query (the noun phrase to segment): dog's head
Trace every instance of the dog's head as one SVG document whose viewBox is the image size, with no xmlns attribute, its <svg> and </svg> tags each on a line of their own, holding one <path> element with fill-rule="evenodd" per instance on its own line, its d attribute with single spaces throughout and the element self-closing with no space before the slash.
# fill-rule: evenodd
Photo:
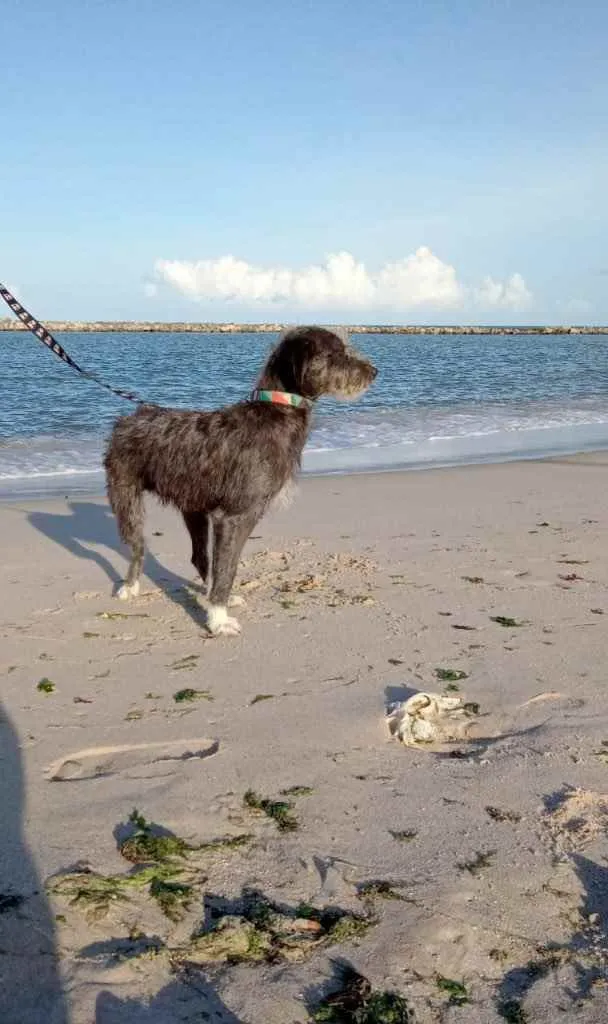
<svg viewBox="0 0 608 1024">
<path fill-rule="evenodd" d="M 304 326 L 288 330 L 271 354 L 260 379 L 260 387 L 279 389 L 298 394 L 309 399 L 316 399 L 324 395 L 329 395 L 339 398 L 354 398 L 366 391 L 378 374 L 373 364 L 332 331 L 321 327 Z"/>
</svg>

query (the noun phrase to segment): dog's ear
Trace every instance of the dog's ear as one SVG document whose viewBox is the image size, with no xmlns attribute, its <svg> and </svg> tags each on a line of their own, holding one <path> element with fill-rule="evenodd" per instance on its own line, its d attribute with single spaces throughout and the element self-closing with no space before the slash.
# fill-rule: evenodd
<svg viewBox="0 0 608 1024">
<path fill-rule="evenodd" d="M 332 370 L 339 365 L 338 358 L 334 355 L 333 360 L 330 353 L 322 348 L 318 348 L 310 353 L 301 353 L 295 356 L 294 362 L 295 378 L 297 382 L 297 391 L 305 397 L 315 399 L 331 391 L 331 384 Z"/>
<path fill-rule="evenodd" d="M 293 329 L 283 333 L 275 348 L 271 351 L 259 380 L 259 386 L 263 388 L 284 390 L 290 392 L 297 393 L 298 389 L 296 383 L 299 379 L 300 373 L 300 360 L 295 358 L 296 353 L 292 341 Z"/>
</svg>

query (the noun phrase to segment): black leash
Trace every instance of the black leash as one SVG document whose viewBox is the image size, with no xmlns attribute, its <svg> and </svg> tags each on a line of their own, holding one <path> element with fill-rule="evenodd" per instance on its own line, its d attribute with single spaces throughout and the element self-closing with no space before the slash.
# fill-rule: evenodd
<svg viewBox="0 0 608 1024">
<path fill-rule="evenodd" d="M 96 383 L 108 391 L 123 399 L 142 405 L 143 401 L 136 393 L 112 387 L 107 384 L 94 374 L 81 368 L 69 355 L 43 324 L 42 324 L 25 309 L 4 285 L 0 284 L 0 295 L 9 307 L 33 334 L 58 357 L 84 377 Z"/>
</svg>

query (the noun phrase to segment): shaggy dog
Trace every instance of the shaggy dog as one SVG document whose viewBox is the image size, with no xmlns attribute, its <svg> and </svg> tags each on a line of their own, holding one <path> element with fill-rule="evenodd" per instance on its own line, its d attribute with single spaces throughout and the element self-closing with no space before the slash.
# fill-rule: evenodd
<svg viewBox="0 0 608 1024">
<path fill-rule="evenodd" d="M 212 635 L 234 635 L 241 631 L 238 621 L 226 613 L 242 547 L 273 499 L 289 484 L 300 466 L 301 455 L 311 427 L 311 412 L 314 401 L 324 395 L 351 398 L 367 390 L 378 373 L 375 367 L 332 331 L 317 327 L 298 327 L 287 332 L 272 351 L 249 400 L 215 411 L 183 411 L 142 404 L 135 413 L 116 420 L 105 457 L 108 497 L 123 541 L 131 547 L 132 555 L 126 579 L 117 593 L 122 600 L 137 595 L 144 556 L 144 491 L 150 492 L 180 510 L 192 540 L 192 561 L 208 593 L 207 628 Z"/>
</svg>

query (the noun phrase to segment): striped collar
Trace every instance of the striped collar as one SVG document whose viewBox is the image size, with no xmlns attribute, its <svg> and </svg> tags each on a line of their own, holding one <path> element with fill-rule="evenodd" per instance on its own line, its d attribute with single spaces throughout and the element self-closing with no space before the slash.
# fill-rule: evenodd
<svg viewBox="0 0 608 1024">
<path fill-rule="evenodd" d="M 308 408 L 312 407 L 313 401 L 305 397 L 284 391 L 274 390 L 255 389 L 251 394 L 250 401 L 267 402 L 280 405 L 285 405 L 293 407 Z"/>
</svg>

